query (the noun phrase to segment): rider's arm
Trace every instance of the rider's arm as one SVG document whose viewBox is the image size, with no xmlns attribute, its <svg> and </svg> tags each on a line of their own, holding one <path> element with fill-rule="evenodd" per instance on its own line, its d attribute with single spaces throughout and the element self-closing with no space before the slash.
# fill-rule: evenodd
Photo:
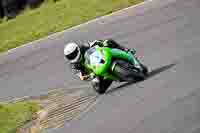
<svg viewBox="0 0 200 133">
<path fill-rule="evenodd" d="M 90 78 L 90 74 L 88 74 L 85 72 L 84 71 L 82 67 L 81 68 L 80 64 L 71 64 L 71 67 L 73 74 L 77 75 L 81 80 L 86 80 Z"/>
</svg>

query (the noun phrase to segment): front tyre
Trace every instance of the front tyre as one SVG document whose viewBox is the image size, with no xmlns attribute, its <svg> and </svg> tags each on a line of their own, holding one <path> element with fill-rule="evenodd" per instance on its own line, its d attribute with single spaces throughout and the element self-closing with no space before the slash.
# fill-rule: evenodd
<svg viewBox="0 0 200 133">
<path fill-rule="evenodd" d="M 112 83 L 112 80 L 99 78 L 94 78 L 92 81 L 92 86 L 95 91 L 99 94 L 104 94 L 109 87 Z"/>
</svg>

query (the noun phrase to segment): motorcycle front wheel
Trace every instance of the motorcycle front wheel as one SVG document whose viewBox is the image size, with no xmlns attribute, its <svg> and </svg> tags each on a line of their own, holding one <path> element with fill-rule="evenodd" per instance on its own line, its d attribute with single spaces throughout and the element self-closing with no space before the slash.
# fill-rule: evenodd
<svg viewBox="0 0 200 133">
<path fill-rule="evenodd" d="M 112 80 L 108 79 L 99 78 L 97 79 L 92 80 L 92 86 L 95 91 L 99 94 L 104 94 L 109 87 L 112 83 Z"/>
</svg>

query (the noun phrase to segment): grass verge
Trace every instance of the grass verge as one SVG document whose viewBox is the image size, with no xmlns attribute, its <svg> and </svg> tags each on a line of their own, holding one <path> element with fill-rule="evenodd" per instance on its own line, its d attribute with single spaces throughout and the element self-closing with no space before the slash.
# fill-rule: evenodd
<svg viewBox="0 0 200 133">
<path fill-rule="evenodd" d="M 32 118 L 33 113 L 37 112 L 40 108 L 40 106 L 35 103 L 31 102 L 18 102 L 18 103 L 0 104 L 0 133 L 15 133 L 18 127 L 23 125 L 26 122 L 30 121 Z"/>
<path fill-rule="evenodd" d="M 105 15 L 117 10 L 142 2 L 144 0 L 89 0 L 91 1 L 85 0 L 60 0 L 55 3 L 51 0 L 46 0 L 41 6 L 40 8 L 33 10 L 26 10 L 23 14 L 18 16 L 14 19 L 7 22 L 3 21 L 0 25 L 0 52 L 4 52 L 8 50 L 16 47 L 26 43 L 43 37 L 48 35 L 71 27 L 85 22 L 100 16 Z"/>
</svg>

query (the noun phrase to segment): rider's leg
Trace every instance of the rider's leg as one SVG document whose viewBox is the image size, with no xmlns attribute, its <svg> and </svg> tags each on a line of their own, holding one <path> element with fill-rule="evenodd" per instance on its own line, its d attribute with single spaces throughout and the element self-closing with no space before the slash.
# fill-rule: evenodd
<svg viewBox="0 0 200 133">
<path fill-rule="evenodd" d="M 134 65 L 139 65 L 139 61 L 136 59 L 132 53 L 133 52 L 126 52 L 119 49 L 111 49 L 111 53 L 114 58 L 119 59 L 127 60 L 129 62 Z"/>
</svg>

